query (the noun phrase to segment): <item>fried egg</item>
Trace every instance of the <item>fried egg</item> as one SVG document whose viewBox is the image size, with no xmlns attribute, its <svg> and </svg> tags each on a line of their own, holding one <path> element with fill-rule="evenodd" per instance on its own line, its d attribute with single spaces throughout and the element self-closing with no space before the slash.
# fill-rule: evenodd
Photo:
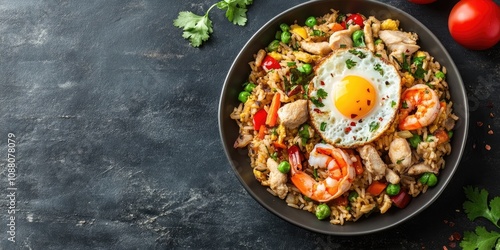
<svg viewBox="0 0 500 250">
<path fill-rule="evenodd" d="M 375 55 L 367 49 L 357 48 L 353 49 L 339 49 L 324 59 L 315 69 L 315 75 L 310 83 L 308 92 L 309 100 L 309 113 L 312 124 L 326 142 L 338 147 L 349 148 L 357 147 L 373 141 L 389 128 L 393 121 L 400 103 L 401 87 L 401 79 L 397 70 L 393 65 Z"/>
</svg>

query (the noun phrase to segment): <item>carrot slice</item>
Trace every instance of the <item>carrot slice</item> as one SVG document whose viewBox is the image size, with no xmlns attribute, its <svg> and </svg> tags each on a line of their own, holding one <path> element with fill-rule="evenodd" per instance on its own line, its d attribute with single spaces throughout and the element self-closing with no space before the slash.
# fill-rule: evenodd
<svg viewBox="0 0 500 250">
<path fill-rule="evenodd" d="M 268 115 L 266 119 L 266 125 L 272 127 L 276 125 L 278 114 L 278 109 L 280 108 L 281 104 L 280 98 L 280 94 L 278 91 L 273 97 L 270 107 L 268 111 Z"/>
<path fill-rule="evenodd" d="M 437 142 L 438 145 L 446 142 L 450 139 L 448 133 L 446 132 L 442 129 L 438 129 L 432 134 L 438 139 Z"/>
<path fill-rule="evenodd" d="M 366 191 L 375 196 L 377 196 L 381 194 L 385 189 L 387 185 L 388 184 L 383 182 L 377 181 L 373 181 L 370 185 L 366 190 Z"/>
<path fill-rule="evenodd" d="M 331 29 L 333 32 L 340 31 L 338 30 L 343 30 L 344 28 L 341 24 L 337 23 L 334 23 L 334 24 Z"/>
<path fill-rule="evenodd" d="M 274 143 L 273 141 L 273 146 L 277 148 L 286 149 L 287 147 L 284 143 L 276 141 Z"/>
<path fill-rule="evenodd" d="M 267 130 L 265 125 L 261 124 L 259 129 L 258 136 L 259 139 L 264 139 L 266 131 Z"/>
</svg>

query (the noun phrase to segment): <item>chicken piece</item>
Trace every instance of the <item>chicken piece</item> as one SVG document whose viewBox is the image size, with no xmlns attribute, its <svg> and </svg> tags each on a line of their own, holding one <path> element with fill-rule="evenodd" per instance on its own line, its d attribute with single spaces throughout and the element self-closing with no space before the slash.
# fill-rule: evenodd
<svg viewBox="0 0 500 250">
<path fill-rule="evenodd" d="M 404 43 L 407 44 L 416 44 L 418 37 L 416 34 L 407 32 L 391 30 L 382 30 L 378 32 L 380 37 L 387 45 L 390 44 Z"/>
<path fill-rule="evenodd" d="M 385 176 L 387 166 L 383 161 L 374 146 L 370 145 L 365 145 L 360 148 L 358 148 L 359 153 L 367 170 L 374 175 L 374 180 L 379 180 Z"/>
<path fill-rule="evenodd" d="M 392 163 L 396 165 L 402 166 L 404 170 L 410 166 L 411 165 L 412 155 L 411 149 L 409 144 L 407 140 L 403 138 L 397 137 L 391 143 L 389 147 L 389 153 L 388 151 L 389 159 L 390 157 Z"/>
<path fill-rule="evenodd" d="M 265 50 L 261 49 L 260 49 L 257 54 L 256 57 L 255 61 L 255 65 L 256 67 L 260 67 L 262 64 L 263 60 L 267 54 Z"/>
<path fill-rule="evenodd" d="M 352 48 L 353 44 L 352 38 L 351 37 L 353 32 L 360 29 L 360 25 L 352 25 L 346 30 L 342 30 L 334 32 L 330 37 L 329 42 L 330 47 L 333 51 L 334 50 L 341 48 Z"/>
<path fill-rule="evenodd" d="M 390 183 L 393 184 L 398 184 L 400 182 L 400 178 L 398 174 L 391 169 L 390 168 L 386 168 L 385 175 L 386 180 Z"/>
<path fill-rule="evenodd" d="M 252 141 L 253 137 L 252 135 L 239 135 L 233 146 L 235 148 L 243 148 L 245 147 Z"/>
<path fill-rule="evenodd" d="M 437 174 L 438 172 L 438 171 L 433 169 L 429 166 L 426 164 L 422 162 L 414 165 L 408 168 L 408 172 L 406 172 L 410 175 L 419 175 L 427 172 L 431 172 Z"/>
<path fill-rule="evenodd" d="M 275 192 L 278 196 L 280 199 L 284 199 L 286 196 L 288 192 L 288 186 L 286 185 L 287 181 L 287 175 L 283 173 L 278 170 L 278 163 L 274 160 L 272 158 L 268 158 L 267 162 L 267 166 L 270 171 L 268 180 L 271 190 Z"/>
<path fill-rule="evenodd" d="M 416 43 L 418 37 L 415 33 L 410 33 L 394 30 L 380 30 L 379 33 L 379 37 L 382 39 L 389 50 L 389 54 L 394 57 L 401 62 L 403 61 L 403 54 L 407 55 L 411 55 L 415 52 L 420 48 Z"/>
<path fill-rule="evenodd" d="M 381 207 L 378 209 L 380 209 L 380 213 L 383 214 L 388 211 L 391 206 L 392 206 L 392 202 L 390 198 L 387 194 L 384 194 L 383 198 L 383 202 Z"/>
<path fill-rule="evenodd" d="M 278 111 L 278 117 L 280 118 L 281 124 L 288 128 L 293 129 L 298 127 L 302 124 L 307 121 L 308 117 L 307 100 L 297 100 L 297 101 L 283 105 Z"/>
<path fill-rule="evenodd" d="M 375 52 L 375 47 L 373 38 L 372 27 L 371 28 L 372 21 L 373 20 L 369 19 L 365 21 L 364 32 L 364 37 L 365 43 L 367 47 L 370 51 Z"/>
<path fill-rule="evenodd" d="M 373 37 L 379 37 L 379 34 L 378 34 L 381 28 L 381 22 L 374 17 L 372 16 L 370 16 L 368 20 L 372 21 L 371 22 L 372 33 Z"/>
<path fill-rule="evenodd" d="M 313 42 L 301 41 L 300 44 L 301 48 L 307 52 L 317 55 L 325 55 L 331 52 L 332 50 L 328 42 Z"/>
</svg>

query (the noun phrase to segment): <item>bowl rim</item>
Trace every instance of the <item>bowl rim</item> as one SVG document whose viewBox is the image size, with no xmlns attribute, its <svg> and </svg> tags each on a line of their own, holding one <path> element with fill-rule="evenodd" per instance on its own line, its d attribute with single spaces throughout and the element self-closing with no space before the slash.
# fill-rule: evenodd
<svg viewBox="0 0 500 250">
<path fill-rule="evenodd" d="M 454 146 L 453 151 L 456 155 L 456 160 L 451 167 L 447 161 L 447 168 L 452 170 L 444 181 L 440 180 L 441 187 L 421 206 L 399 220 L 394 220 L 377 228 L 355 231 L 345 231 L 340 228 L 334 228 L 340 230 L 326 230 L 306 225 L 279 212 L 276 208 L 265 203 L 244 180 L 237 170 L 238 163 L 233 161 L 230 152 L 236 150 L 225 143 L 227 140 L 223 127 L 224 121 L 228 117 L 223 117 L 224 113 L 223 111 L 232 74 L 237 68 L 237 62 L 242 59 L 245 51 L 254 41 L 259 39 L 272 24 L 283 19 L 288 14 L 315 4 L 330 4 L 332 9 L 339 9 L 334 6 L 341 4 L 342 0 L 314 0 L 299 4 L 284 10 L 269 20 L 258 29 L 244 45 L 238 53 L 231 66 L 224 81 L 219 102 L 218 115 L 218 123 L 221 142 L 223 145 L 224 151 L 234 173 L 247 192 L 262 206 L 273 214 L 286 221 L 296 226 L 315 232 L 330 235 L 346 236 L 363 235 L 382 231 L 400 224 L 412 218 L 430 206 L 442 193 L 451 180 L 460 164 L 465 147 L 468 133 L 469 115 L 469 109 L 467 97 L 465 89 L 460 73 L 450 55 L 439 39 L 424 25 L 415 18 L 403 10 L 382 2 L 371 0 L 350 0 L 350 2 L 367 3 L 367 2 L 388 10 L 409 19 L 413 24 L 424 30 L 424 32 L 432 38 L 432 43 L 448 60 L 446 67 L 455 71 L 456 80 L 452 88 L 458 88 L 459 96 L 452 96 L 452 100 L 463 99 L 463 116 L 460 116 L 459 122 L 463 128 L 463 135 L 459 138 L 454 137 L 458 142 L 454 143 L 460 145 L 459 149 Z M 286 206 L 285 202 L 280 199 L 278 200 Z M 299 211 L 301 212 L 310 213 L 306 211 Z M 325 10 L 326 15 L 329 10 Z M 348 222 L 354 224 L 357 222 Z"/>
</svg>

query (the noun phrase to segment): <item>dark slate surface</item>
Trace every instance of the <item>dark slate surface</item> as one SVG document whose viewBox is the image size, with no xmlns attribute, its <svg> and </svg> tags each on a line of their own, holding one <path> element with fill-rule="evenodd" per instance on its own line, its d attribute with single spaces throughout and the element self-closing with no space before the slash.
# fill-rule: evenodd
<svg viewBox="0 0 500 250">
<path fill-rule="evenodd" d="M 0 249 L 128 249 L 243 248 L 274 249 L 278 248 L 347 249 L 393 248 L 398 249 L 439 249 L 450 244 L 449 237 L 454 232 L 462 233 L 479 225 L 489 225 L 483 220 L 469 222 L 461 207 L 465 199 L 462 186 L 470 185 L 487 188 L 491 194 L 500 195 L 499 176 L 498 134 L 488 135 L 489 126 L 495 132 L 500 125 L 497 116 L 499 107 L 500 57 L 499 46 L 480 52 L 467 50 L 454 43 L 447 30 L 447 16 L 455 1 L 438 0 L 434 5 L 422 6 L 399 0 L 384 1 L 413 15 L 427 26 L 445 44 L 461 72 L 470 99 L 471 111 L 470 134 L 462 162 L 455 176 L 438 201 L 416 217 L 397 227 L 367 236 L 347 237 L 328 236 L 311 232 L 285 222 L 263 208 L 246 193 L 233 173 L 221 147 L 217 121 L 218 102 L 225 75 L 238 51 L 255 31 L 276 14 L 303 1 L 257 1 L 250 7 L 248 25 L 244 28 L 229 24 L 221 10 L 213 9 L 210 15 L 215 31 L 210 40 L 200 49 L 192 48 L 172 24 L 179 11 L 186 10 L 201 13 L 216 1 L 143 0 L 73 1 L 18 0 L 0 2 L 0 167 L 1 218 L 0 229 Z M 7 166 L 8 133 L 15 134 L 17 175 L 13 186 L 9 186 Z M 15 244 L 8 240 L 10 195 L 8 187 L 15 187 Z"/>
</svg>

